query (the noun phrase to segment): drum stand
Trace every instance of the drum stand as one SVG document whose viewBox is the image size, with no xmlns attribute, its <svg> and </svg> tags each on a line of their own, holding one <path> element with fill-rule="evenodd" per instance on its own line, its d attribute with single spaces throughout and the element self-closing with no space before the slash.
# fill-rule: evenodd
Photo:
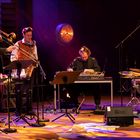
<svg viewBox="0 0 140 140">
<path fill-rule="evenodd" d="M 127 77 L 129 78 L 126 78 L 121 76 L 119 77 L 120 79 L 120 87 L 119 91 L 121 94 L 121 106 L 123 106 L 123 94 L 126 93 L 130 92 L 132 89 L 132 87 L 130 83 L 131 79 L 132 78 Z"/>
<path fill-rule="evenodd" d="M 137 89 L 139 85 L 134 85 L 131 93 L 131 97 L 132 97 L 130 101 L 128 102 L 127 106 L 135 106 L 139 104 L 140 104 L 140 100 L 136 97 Z"/>
<path fill-rule="evenodd" d="M 140 24 L 129 34 L 119 43 L 118 44 L 115 48 L 118 49 L 116 48 L 120 49 L 118 51 L 118 57 L 119 67 L 119 71 L 122 71 L 123 67 L 122 68 L 123 64 L 123 60 L 122 62 L 123 58 L 122 55 L 123 57 L 122 51 L 124 42 L 126 41 L 131 37 L 132 37 L 133 34 L 140 28 Z M 121 106 L 123 106 L 123 95 L 121 91 L 121 87 L 122 81 L 120 80 L 122 80 L 120 77 L 119 82 L 120 89 L 121 95 Z"/>
</svg>

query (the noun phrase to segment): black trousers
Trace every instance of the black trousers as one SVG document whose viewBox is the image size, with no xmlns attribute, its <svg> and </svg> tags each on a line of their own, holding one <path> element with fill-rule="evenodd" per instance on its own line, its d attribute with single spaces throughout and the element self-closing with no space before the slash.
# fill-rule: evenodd
<svg viewBox="0 0 140 140">
<path fill-rule="evenodd" d="M 27 80 L 17 80 L 15 83 L 16 99 L 16 113 L 18 114 L 27 113 L 31 111 L 32 111 L 32 91 L 30 83 L 31 85 L 31 81 L 26 79 Z"/>
<path fill-rule="evenodd" d="M 15 84 L 16 100 L 16 110 L 17 114 L 27 113 L 27 114 L 31 112 L 32 110 L 32 101 L 33 87 L 35 83 L 36 69 L 34 69 L 32 75 L 30 79 L 29 78 L 27 79 L 17 79 L 15 80 Z"/>
</svg>

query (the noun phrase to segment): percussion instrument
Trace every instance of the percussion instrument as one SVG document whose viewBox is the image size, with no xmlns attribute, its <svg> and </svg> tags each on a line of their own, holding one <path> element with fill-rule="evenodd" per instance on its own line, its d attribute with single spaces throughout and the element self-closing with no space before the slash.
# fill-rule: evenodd
<svg viewBox="0 0 140 140">
<path fill-rule="evenodd" d="M 131 78 L 131 79 L 140 77 L 140 73 L 139 72 L 129 71 L 122 71 L 118 73 L 120 74 L 122 78 Z"/>
<path fill-rule="evenodd" d="M 136 90 L 140 95 L 140 79 L 132 79 L 132 84 L 134 89 L 136 89 Z"/>
<path fill-rule="evenodd" d="M 134 68 L 129 68 L 130 71 L 136 72 L 140 73 L 140 69 Z"/>
</svg>

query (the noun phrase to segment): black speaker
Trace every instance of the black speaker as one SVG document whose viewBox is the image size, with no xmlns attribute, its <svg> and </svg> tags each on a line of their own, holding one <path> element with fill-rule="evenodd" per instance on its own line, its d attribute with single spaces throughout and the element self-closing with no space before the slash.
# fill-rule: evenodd
<svg viewBox="0 0 140 140">
<path fill-rule="evenodd" d="M 134 123 L 134 117 L 132 107 L 115 107 L 107 106 L 105 112 L 104 119 L 105 117 L 105 123 L 108 125 L 113 125 L 126 126 L 133 125 Z"/>
</svg>

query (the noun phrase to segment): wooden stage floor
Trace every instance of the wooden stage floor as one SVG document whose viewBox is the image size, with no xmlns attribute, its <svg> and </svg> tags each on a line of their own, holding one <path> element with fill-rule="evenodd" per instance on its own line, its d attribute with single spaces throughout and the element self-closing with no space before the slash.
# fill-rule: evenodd
<svg viewBox="0 0 140 140">
<path fill-rule="evenodd" d="M 53 111 L 47 111 L 44 113 L 45 117 L 46 118 L 50 120 L 50 122 L 45 122 L 45 126 L 43 127 L 32 127 L 27 124 L 22 120 L 18 122 L 11 123 L 11 128 L 16 128 L 17 132 L 16 133 L 12 133 L 6 134 L 2 132 L 0 132 L 0 140 L 87 140 L 117 140 L 123 140 L 127 139 L 128 140 L 133 139 L 135 140 L 140 139 L 140 118 L 134 118 L 134 125 L 129 126 L 125 127 L 113 126 L 109 126 L 105 125 L 104 120 L 104 115 L 94 115 L 93 110 L 85 109 L 87 110 L 82 110 L 81 109 L 80 114 L 71 113 L 75 118 L 76 119 L 74 124 L 66 117 L 65 116 L 60 119 L 56 120 L 55 122 L 51 122 L 51 120 L 62 114 L 57 112 L 55 115 Z M 5 127 L 4 125 L 6 121 L 4 119 L 4 122 L 0 123 L 0 129 L 3 130 L 3 129 L 9 127 L 6 125 Z M 1 112 L 0 115 L 0 120 L 1 120 L 8 115 L 7 114 Z M 11 112 L 11 119 L 13 119 L 16 117 L 13 112 L 12 114 Z M 118 102 L 120 98 L 116 97 L 114 103 L 118 103 Z M 128 103 L 126 102 L 130 99 L 125 97 L 124 102 L 124 103 Z M 85 104 L 89 104 L 93 101 L 86 101 Z M 31 123 L 35 122 L 35 120 L 27 120 Z M 49 106 L 47 105 L 49 104 L 45 103 L 45 107 Z M 105 103 L 106 99 L 104 99 Z M 41 113 L 40 111 L 40 115 L 41 117 Z"/>
</svg>

